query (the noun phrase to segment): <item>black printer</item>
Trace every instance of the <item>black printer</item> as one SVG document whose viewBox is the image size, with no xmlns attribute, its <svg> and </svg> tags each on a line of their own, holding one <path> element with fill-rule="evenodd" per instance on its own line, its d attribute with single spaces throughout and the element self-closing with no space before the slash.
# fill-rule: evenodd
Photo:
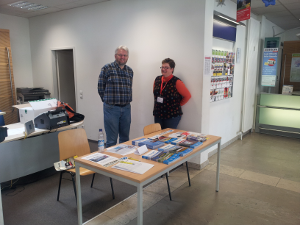
<svg viewBox="0 0 300 225">
<path fill-rule="evenodd" d="M 69 117 L 65 109 L 63 109 L 60 107 L 59 107 L 55 110 L 46 112 L 39 115 L 34 119 L 34 123 L 36 128 L 42 129 L 46 129 L 50 130 L 65 126 L 70 125 L 70 122 Z"/>
<path fill-rule="evenodd" d="M 9 128 L 0 126 L 0 143 L 4 141 L 7 136 L 7 129 Z"/>
<path fill-rule="evenodd" d="M 50 98 L 50 94 L 51 94 L 48 90 L 41 88 L 16 88 L 18 99 L 19 100 L 21 104 L 23 104 L 29 101 L 32 101 L 37 100 Z"/>
</svg>

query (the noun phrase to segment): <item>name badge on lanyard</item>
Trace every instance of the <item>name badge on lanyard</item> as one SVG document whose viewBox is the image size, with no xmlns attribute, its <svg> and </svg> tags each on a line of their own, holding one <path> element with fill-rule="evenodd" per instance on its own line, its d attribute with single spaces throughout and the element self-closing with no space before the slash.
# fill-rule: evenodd
<svg viewBox="0 0 300 225">
<path fill-rule="evenodd" d="M 163 87 L 163 78 L 162 76 L 161 81 L 160 96 L 157 97 L 157 102 L 159 103 L 163 103 L 162 91 L 163 91 L 166 86 L 168 82 L 167 81 Z"/>
<path fill-rule="evenodd" d="M 159 96 L 157 98 L 157 102 L 159 103 L 163 103 L 163 98 Z"/>
</svg>

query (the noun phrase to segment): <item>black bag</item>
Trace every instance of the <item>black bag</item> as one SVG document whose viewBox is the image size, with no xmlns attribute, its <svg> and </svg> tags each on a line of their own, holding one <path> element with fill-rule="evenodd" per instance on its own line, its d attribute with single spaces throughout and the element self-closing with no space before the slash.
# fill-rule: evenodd
<svg viewBox="0 0 300 225">
<path fill-rule="evenodd" d="M 66 110 L 71 112 L 74 113 L 74 116 L 71 118 L 70 119 L 71 124 L 73 121 L 73 123 L 82 121 L 83 119 L 84 121 L 85 116 L 83 114 L 77 113 L 70 108 L 69 106 L 65 106 Z"/>
<path fill-rule="evenodd" d="M 72 123 L 79 122 L 83 120 L 84 120 L 85 116 L 83 114 L 77 113 L 66 103 L 62 102 L 59 102 L 58 106 L 62 107 L 66 110 L 69 115 L 70 122 Z M 72 115 L 73 114 L 75 115 Z M 70 116 L 71 115 L 73 116 Z"/>
</svg>

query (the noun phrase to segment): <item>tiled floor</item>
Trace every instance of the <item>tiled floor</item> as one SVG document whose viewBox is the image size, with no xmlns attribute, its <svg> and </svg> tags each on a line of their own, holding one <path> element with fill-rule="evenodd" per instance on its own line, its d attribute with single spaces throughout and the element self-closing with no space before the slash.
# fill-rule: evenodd
<svg viewBox="0 0 300 225">
<path fill-rule="evenodd" d="M 254 224 L 300 224 L 300 140 L 259 134 L 251 133 L 222 150 L 220 173 L 220 191 L 215 193 L 216 155 L 211 156 L 209 165 L 202 170 L 190 169 L 192 187 L 188 186 L 185 167 L 181 167 L 171 173 L 169 178 L 173 201 L 169 200 L 165 177 L 144 188 L 144 224 L 168 224 L 172 225 L 181 224 Z M 137 207 L 137 198 L 135 194 L 89 221 L 86 225 L 107 224 L 126 224 L 131 225 L 136 224 Z"/>
</svg>

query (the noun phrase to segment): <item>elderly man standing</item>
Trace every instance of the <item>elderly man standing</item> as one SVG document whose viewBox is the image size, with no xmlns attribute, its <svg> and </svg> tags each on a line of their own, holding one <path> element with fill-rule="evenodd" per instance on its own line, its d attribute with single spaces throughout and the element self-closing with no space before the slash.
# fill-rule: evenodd
<svg viewBox="0 0 300 225">
<path fill-rule="evenodd" d="M 104 66 L 103 67 L 99 76 L 98 85 L 98 92 L 101 98 L 103 103 L 104 121 L 104 125 L 106 133 L 106 147 L 116 145 L 119 134 L 119 143 L 125 142 L 129 140 L 129 136 L 131 120 L 131 107 L 130 103 L 132 100 L 132 93 L 133 71 L 130 67 L 126 65 L 129 57 L 129 49 L 125 46 L 119 46 L 115 51 L 115 61 Z"/>
</svg>

